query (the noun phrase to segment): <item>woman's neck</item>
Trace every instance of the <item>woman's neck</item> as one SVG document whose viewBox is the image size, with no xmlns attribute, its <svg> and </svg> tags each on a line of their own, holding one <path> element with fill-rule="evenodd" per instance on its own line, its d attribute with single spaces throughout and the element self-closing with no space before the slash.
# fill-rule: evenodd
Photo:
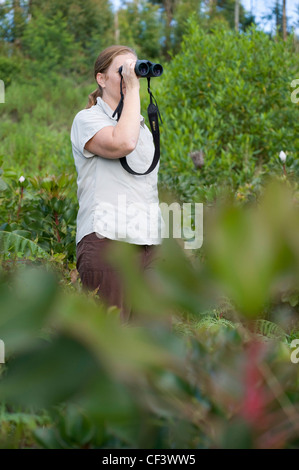
<svg viewBox="0 0 299 470">
<path fill-rule="evenodd" d="M 116 109 L 119 103 L 121 96 L 119 96 L 119 100 L 117 101 L 110 96 L 109 95 L 103 94 L 102 98 L 105 103 L 108 104 L 108 105 L 111 109 L 113 111 Z"/>
</svg>

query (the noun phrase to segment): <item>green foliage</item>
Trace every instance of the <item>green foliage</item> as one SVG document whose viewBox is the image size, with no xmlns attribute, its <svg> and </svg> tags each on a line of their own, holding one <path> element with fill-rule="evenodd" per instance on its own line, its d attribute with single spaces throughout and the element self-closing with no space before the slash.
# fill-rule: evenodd
<svg viewBox="0 0 299 470">
<path fill-rule="evenodd" d="M 290 283 L 287 289 L 296 287 L 298 255 L 296 247 L 297 243 L 287 234 L 298 233 L 298 207 L 294 207 L 292 202 L 293 192 L 279 182 L 273 182 L 260 200 L 258 206 L 251 207 L 247 211 L 232 204 L 227 206 L 225 210 L 220 210 L 220 220 L 216 217 L 217 228 L 212 228 L 206 243 L 207 255 L 216 276 L 223 285 L 228 297 L 233 299 L 239 310 L 248 316 L 256 316 L 267 307 L 271 308 L 271 302 L 273 285 L 279 286 L 285 277 Z"/>
<path fill-rule="evenodd" d="M 0 211 L 2 223 L 0 229 L 1 250 L 2 254 L 17 253 L 24 256 L 29 254 L 44 257 L 48 254 L 63 254 L 69 261 L 73 261 L 75 254 L 75 228 L 77 209 L 77 202 L 73 200 L 71 196 L 75 183 L 74 175 L 67 175 L 40 177 L 30 177 L 21 182 L 14 170 L 6 170 L 4 174 L 6 185 L 0 193 Z"/>
<path fill-rule="evenodd" d="M 166 69 L 157 94 L 159 104 L 164 120 L 161 139 L 162 157 L 162 181 L 176 189 L 185 199 L 202 200 L 201 185 L 218 185 L 219 178 L 231 188 L 243 190 L 246 184 L 253 181 L 253 187 L 260 184 L 263 178 L 270 170 L 279 172 L 278 157 L 280 150 L 285 149 L 293 160 L 293 169 L 297 178 L 299 174 L 297 154 L 299 149 L 298 131 L 299 109 L 291 100 L 291 82 L 298 74 L 298 61 L 294 60 L 291 39 L 286 45 L 283 41 L 273 42 L 265 33 L 252 29 L 245 34 L 236 34 L 224 28 L 216 28 L 211 35 L 199 28 L 195 21 L 191 21 L 181 51 Z M 204 164 L 202 168 L 195 169 L 190 156 L 190 152 L 203 151 Z"/>
<path fill-rule="evenodd" d="M 46 413 L 35 414 L 30 408 L 20 411 L 17 407 L 13 410 L 2 403 L 0 411 L 0 422 L 1 426 L 0 435 L 0 449 L 7 449 L 30 448 L 36 448 L 36 443 L 33 434 L 37 426 L 42 426 L 40 427 L 48 426 L 51 422 Z"/>
<path fill-rule="evenodd" d="M 40 248 L 37 244 L 31 241 L 23 236 L 24 235 L 30 236 L 30 232 L 23 230 L 17 230 L 12 232 L 0 231 L 0 250 L 2 254 L 6 255 L 11 253 L 11 252 L 20 254 L 20 256 L 26 256 L 30 255 L 38 257 L 39 256 L 46 256 L 46 252 Z"/>
<path fill-rule="evenodd" d="M 41 15 L 50 20 L 54 20 L 58 11 L 65 23 L 67 32 L 73 37 L 77 53 L 81 53 L 86 54 L 85 59 L 87 64 L 90 64 L 90 55 L 97 56 L 102 49 L 110 45 L 113 41 L 113 16 L 110 2 L 106 0 L 53 0 L 44 2 L 40 5 L 36 5 L 33 12 L 33 17 Z M 74 56 L 78 61 L 78 55 Z"/>
<path fill-rule="evenodd" d="M 43 75 L 47 75 L 58 70 L 63 73 L 70 69 L 75 51 L 73 42 L 74 38 L 72 34 L 67 31 L 67 24 L 59 11 L 53 18 L 48 18 L 42 15 L 38 15 L 31 20 L 27 26 L 23 36 L 23 50 L 30 60 L 30 70 L 33 75 L 39 74 Z"/>
<path fill-rule="evenodd" d="M 255 329 L 256 333 L 258 333 L 269 338 L 276 338 L 283 339 L 287 336 L 286 335 L 285 331 L 278 325 L 272 322 L 268 321 L 264 319 L 260 319 L 259 321 L 258 319 L 255 325 Z"/>
<path fill-rule="evenodd" d="M 126 292 L 135 312 L 133 321 L 125 325 L 120 323 L 117 309 L 106 310 L 100 300 L 64 289 L 62 295 L 61 288 L 49 270 L 21 268 L 12 276 L 3 271 L 0 280 L 0 319 L 1 335 L 6 347 L 6 363 L 1 375 L 0 398 L 10 409 L 32 414 L 32 418 L 22 431 L 24 448 L 31 439 L 39 446 L 46 448 L 129 448 L 164 449 L 239 448 L 285 448 L 298 446 L 298 369 L 290 360 L 291 350 L 286 341 L 288 331 L 271 322 L 260 319 L 263 305 L 257 296 L 261 310 L 255 311 L 256 301 L 249 299 L 259 295 L 255 286 L 265 285 L 264 276 L 271 279 L 263 298 L 272 310 L 281 305 L 280 295 L 286 285 L 297 284 L 299 269 L 297 226 L 299 218 L 289 193 L 284 186 L 267 188 L 264 201 L 273 199 L 274 193 L 283 202 L 275 207 L 277 219 L 270 215 L 265 201 L 260 208 L 263 225 L 253 224 L 246 240 L 249 250 L 241 259 L 240 236 L 247 230 L 253 208 L 234 212 L 237 224 L 230 224 L 231 208 L 222 203 L 206 223 L 206 231 L 210 241 L 205 263 L 189 257 L 178 243 L 166 239 L 161 248 L 161 256 L 154 271 L 144 278 L 140 276 L 133 246 L 126 244 L 110 254 L 124 276 Z M 239 301 L 237 290 L 250 279 L 252 268 L 248 263 L 257 234 L 272 247 L 269 253 L 256 248 L 266 269 L 255 268 L 256 283 L 248 283 L 246 297 L 251 303 L 247 305 Z M 237 277 L 231 276 L 230 290 L 232 302 L 226 301 L 228 271 L 224 265 L 231 256 L 230 270 L 236 272 L 236 258 L 241 261 Z M 285 257 L 279 245 L 272 245 L 277 236 L 282 246 L 288 246 L 291 255 L 283 262 L 270 262 Z M 219 312 L 234 312 L 235 319 L 227 319 Z M 231 240 L 225 236 L 228 229 Z M 281 435 L 282 425 L 286 431 Z"/>
<path fill-rule="evenodd" d="M 202 11 L 202 7 L 201 3 L 197 0 L 184 0 L 177 3 L 176 7 L 173 13 L 175 27 L 174 25 L 173 30 L 173 49 L 174 54 L 180 50 L 182 41 L 184 35 L 188 33 L 189 27 L 188 18 L 192 15 L 196 19 L 197 23 L 202 25 L 204 28 L 204 24 L 206 24 L 206 19 Z"/>
<path fill-rule="evenodd" d="M 19 48 L 21 38 L 25 28 L 26 23 L 26 19 L 28 15 L 28 2 L 25 0 L 3 0 L 0 5 L 0 40 L 3 39 L 10 42 L 14 42 Z"/>
<path fill-rule="evenodd" d="M 0 78 L 4 83 L 6 88 L 10 85 L 14 77 L 16 77 L 20 72 L 21 68 L 19 64 L 16 60 L 8 59 L 10 58 L 0 56 Z"/>
<path fill-rule="evenodd" d="M 90 66 L 90 56 L 97 56 L 99 51 L 113 42 L 113 16 L 110 3 L 106 0 L 71 0 L 63 1 L 59 0 L 40 2 L 23 0 L 13 2 L 8 0 L 0 4 L 0 42 L 2 39 L 2 46 L 8 43 L 12 44 L 8 55 L 14 54 L 30 60 L 30 64 L 26 61 L 26 71 L 29 76 L 34 77 L 38 74 L 43 76 L 51 74 L 54 70 L 58 70 L 62 73 L 73 72 L 88 74 Z"/>
<path fill-rule="evenodd" d="M 217 1 L 210 2 L 210 6 L 207 11 L 209 16 L 209 27 L 213 26 L 213 23 L 218 23 L 222 22 L 227 24 L 231 29 L 235 29 L 235 0 L 215 0 Z M 239 24 L 240 30 L 246 30 L 249 25 L 252 24 L 254 20 L 250 14 L 246 12 L 241 2 L 239 2 Z"/>
<path fill-rule="evenodd" d="M 70 140 L 70 128 L 73 119 L 78 110 L 83 109 L 87 102 L 88 95 L 94 88 L 94 84 L 78 84 L 74 78 L 69 78 L 52 75 L 20 83 L 16 79 L 6 92 L 5 104 L 1 104 L 1 124 L 0 135 L 1 141 L 0 154 L 3 160 L 4 168 L 14 168 L 16 173 L 33 176 L 37 173 L 43 175 L 50 173 L 70 173 L 75 171 Z"/>
<path fill-rule="evenodd" d="M 127 1 L 118 12 L 119 36 L 119 42 L 122 44 L 127 44 L 135 49 L 139 57 L 150 59 L 159 58 L 161 55 L 161 31 L 162 25 L 157 6 L 153 5 L 149 2 L 143 0 L 139 2 Z"/>
<path fill-rule="evenodd" d="M 290 102 L 290 84 L 299 72 L 292 43 L 273 42 L 266 34 L 252 29 L 238 36 L 226 27 L 215 27 L 215 22 L 231 23 L 231 1 L 217 3 L 225 9 L 209 23 L 196 2 L 197 12 L 192 22 L 186 22 L 192 2 L 155 2 L 164 8 L 145 2 L 128 2 L 119 13 L 120 39 L 136 48 L 139 54 L 160 61 L 161 50 L 178 53 L 181 34 L 186 34 L 181 51 L 165 69 L 164 75 L 152 85 L 163 117 L 160 176 L 161 186 L 175 189 L 179 200 L 205 202 L 203 247 L 199 251 L 183 250 L 183 241 L 164 240 L 157 268 L 143 279 L 134 263 L 134 248 L 128 245 L 110 255 L 124 277 L 125 289 L 135 312 L 130 324 L 121 325 L 117 307 L 105 308 L 95 294 L 84 295 L 75 270 L 76 178 L 69 136 L 73 116 L 86 105 L 88 95 L 94 88 L 91 75 L 92 63 L 102 48 L 114 42 L 111 7 L 106 1 L 56 0 L 49 2 L 6 2 L 0 5 L 0 31 L 1 39 L 0 77 L 8 85 L 5 104 L 1 104 L 0 239 L 0 334 L 5 343 L 6 364 L 0 366 L 0 447 L 89 448 L 283 448 L 298 447 L 298 367 L 290 362 L 291 340 L 299 338 L 298 175 L 298 106 Z M 145 81 L 141 81 L 143 115 L 148 102 Z M 196 170 L 189 155 L 195 150 L 203 163 Z M 277 182 L 264 191 L 266 176 L 278 175 Z M 288 154 L 284 169 L 277 156 L 282 148 Z M 12 7 L 20 7 L 13 23 Z M 82 79 L 89 70 L 88 84 Z M 172 196 L 165 194 L 166 201 L 173 202 Z M 32 269 L 39 264 L 45 269 Z"/>
</svg>

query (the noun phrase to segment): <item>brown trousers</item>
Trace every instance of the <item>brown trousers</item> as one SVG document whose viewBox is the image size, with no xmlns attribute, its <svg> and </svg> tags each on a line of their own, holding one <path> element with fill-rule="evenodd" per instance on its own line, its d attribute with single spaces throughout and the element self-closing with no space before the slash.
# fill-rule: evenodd
<svg viewBox="0 0 299 470">
<path fill-rule="evenodd" d="M 123 283 L 119 271 L 112 266 L 106 258 L 107 251 L 110 251 L 114 244 L 124 243 L 126 242 L 112 240 L 107 238 L 100 238 L 93 232 L 82 239 L 77 245 L 77 267 L 83 287 L 88 290 L 93 291 L 97 290 L 97 293 L 102 301 L 108 306 L 117 306 L 120 310 L 121 319 L 125 321 L 129 320 L 132 312 L 130 301 L 125 295 Z M 158 258 L 158 246 L 154 245 L 134 245 L 138 253 L 141 270 L 143 272 L 152 268 L 153 261 Z"/>
</svg>

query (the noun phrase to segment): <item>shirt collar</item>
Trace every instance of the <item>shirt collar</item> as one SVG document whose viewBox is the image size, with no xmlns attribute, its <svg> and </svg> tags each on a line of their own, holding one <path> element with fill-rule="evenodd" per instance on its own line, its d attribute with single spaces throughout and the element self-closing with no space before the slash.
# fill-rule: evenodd
<svg viewBox="0 0 299 470">
<path fill-rule="evenodd" d="M 117 116 L 115 115 L 113 118 L 112 116 L 114 112 L 110 107 L 101 97 L 97 97 L 97 105 L 99 105 L 105 113 L 107 115 L 113 120 L 115 121 L 117 120 Z M 143 127 L 145 122 L 144 118 L 141 114 L 140 116 L 140 122 Z"/>
</svg>

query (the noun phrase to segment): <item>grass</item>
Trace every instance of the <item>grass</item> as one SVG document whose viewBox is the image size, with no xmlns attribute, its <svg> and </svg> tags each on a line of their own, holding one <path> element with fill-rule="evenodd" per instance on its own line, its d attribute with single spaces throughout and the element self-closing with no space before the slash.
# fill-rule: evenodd
<svg viewBox="0 0 299 470">
<path fill-rule="evenodd" d="M 3 169 L 12 168 L 19 171 L 20 175 L 35 175 L 58 174 L 62 172 L 71 173 L 75 172 L 70 139 L 70 133 L 72 122 L 76 114 L 86 106 L 88 95 L 96 88 L 92 80 L 79 83 L 74 79 L 67 77 L 57 77 L 56 82 L 41 81 L 24 83 L 13 82 L 6 92 L 5 103 L 0 105 L 1 128 L 0 133 L 0 155 L 3 160 Z M 144 79 L 141 83 L 141 92 L 142 98 L 147 100 L 146 83 Z M 142 112 L 147 111 L 143 107 Z"/>
</svg>

